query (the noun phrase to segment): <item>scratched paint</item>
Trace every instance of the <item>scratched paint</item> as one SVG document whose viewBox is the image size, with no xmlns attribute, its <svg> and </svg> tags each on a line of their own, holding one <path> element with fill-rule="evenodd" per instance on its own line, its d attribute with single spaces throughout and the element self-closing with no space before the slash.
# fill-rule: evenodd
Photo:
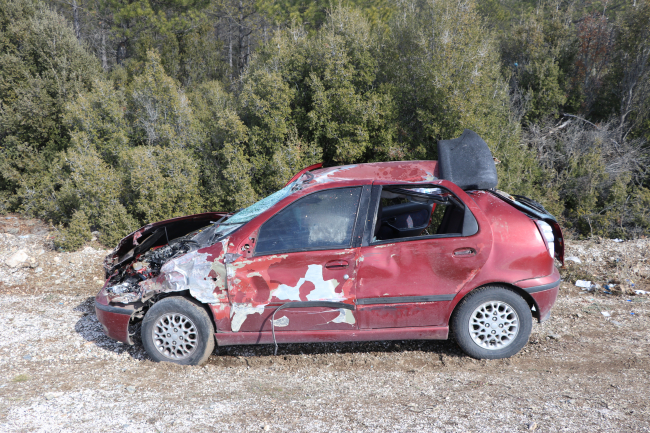
<svg viewBox="0 0 650 433">
<path fill-rule="evenodd" d="M 289 325 L 289 319 L 287 316 L 283 316 L 279 318 L 272 321 L 275 327 L 285 327 Z"/>
<path fill-rule="evenodd" d="M 277 289 L 271 292 L 272 297 L 282 300 L 287 300 L 300 301 L 300 287 L 307 282 L 311 282 L 314 286 L 314 289 L 308 293 L 306 297 L 308 301 L 327 300 L 339 300 L 344 298 L 343 293 L 336 293 L 335 290 L 340 283 L 334 279 L 324 280 L 323 275 L 323 265 L 309 265 L 305 276 L 299 279 L 298 283 L 294 286 L 290 286 L 285 284 L 280 284 Z"/>
<path fill-rule="evenodd" d="M 260 305 L 254 306 L 249 303 L 247 304 L 233 304 L 231 308 L 231 330 L 234 332 L 238 332 L 244 322 L 249 315 L 256 314 L 262 314 L 264 311 L 264 305 Z"/>
<path fill-rule="evenodd" d="M 342 309 L 338 309 L 339 313 L 339 315 L 335 318 L 328 322 L 329 323 L 347 323 L 353 325 L 357 322 L 356 321 L 353 313 L 351 310 L 340 308 Z"/>
</svg>

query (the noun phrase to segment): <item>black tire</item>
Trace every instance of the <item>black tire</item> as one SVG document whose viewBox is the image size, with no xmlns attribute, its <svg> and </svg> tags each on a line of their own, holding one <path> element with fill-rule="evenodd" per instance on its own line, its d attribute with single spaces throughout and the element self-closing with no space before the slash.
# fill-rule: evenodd
<svg viewBox="0 0 650 433">
<path fill-rule="evenodd" d="M 154 304 L 148 311 L 143 320 L 141 330 L 141 336 L 144 348 L 152 359 L 157 362 L 171 362 L 183 365 L 200 365 L 207 361 L 215 346 L 214 329 L 211 319 L 203 307 L 183 297 L 176 296 L 165 298 Z"/>
<path fill-rule="evenodd" d="M 526 301 L 519 295 L 513 291 L 499 286 L 488 286 L 469 293 L 458 306 L 451 320 L 451 326 L 452 334 L 457 343 L 466 354 L 477 359 L 496 359 L 507 358 L 517 353 L 527 344 L 532 328 L 532 316 L 530 308 Z M 470 327 L 470 318 L 473 323 Z M 491 319 L 487 321 L 482 318 Z"/>
</svg>

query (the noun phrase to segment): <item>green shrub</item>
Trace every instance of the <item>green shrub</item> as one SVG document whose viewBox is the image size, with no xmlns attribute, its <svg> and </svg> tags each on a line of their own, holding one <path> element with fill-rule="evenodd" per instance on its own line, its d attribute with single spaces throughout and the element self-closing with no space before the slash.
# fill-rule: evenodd
<svg viewBox="0 0 650 433">
<path fill-rule="evenodd" d="M 117 199 L 102 211 L 98 219 L 97 224 L 100 234 L 97 240 L 102 244 L 109 247 L 113 247 L 125 236 L 141 226 L 132 215 L 130 215 L 124 206 Z"/>
<path fill-rule="evenodd" d="M 202 201 L 199 185 L 199 165 L 193 157 L 191 151 L 175 148 L 165 148 L 145 146 L 138 146 L 127 151 L 122 154 L 120 167 L 124 172 L 126 189 L 125 194 L 128 211 L 142 222 L 153 222 L 169 218 L 192 214 L 202 211 Z"/>
<path fill-rule="evenodd" d="M 55 247 L 68 251 L 74 251 L 78 249 L 90 240 L 92 236 L 89 222 L 84 212 L 79 210 L 74 213 L 68 226 L 64 227 L 60 224 L 54 243 Z"/>
</svg>

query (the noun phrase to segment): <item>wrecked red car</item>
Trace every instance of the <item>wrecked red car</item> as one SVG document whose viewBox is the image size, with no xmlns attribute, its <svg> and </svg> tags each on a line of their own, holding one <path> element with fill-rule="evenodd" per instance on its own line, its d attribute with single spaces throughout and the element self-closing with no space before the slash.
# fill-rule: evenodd
<svg viewBox="0 0 650 433">
<path fill-rule="evenodd" d="M 272 344 L 285 343 L 420 339 L 447 339 L 451 331 L 458 345 L 471 357 L 496 359 L 514 355 L 527 343 L 533 320 L 547 321 L 561 281 L 553 259 L 563 260 L 564 248 L 561 230 L 554 217 L 535 201 L 498 191 L 495 163 L 485 141 L 467 129 L 459 139 L 439 141 L 439 160 L 386 162 L 322 168 L 312 166 L 298 173 L 283 189 L 236 213 L 206 213 L 149 224 L 123 239 L 105 261 L 107 280 L 95 299 L 96 313 L 108 337 L 133 345 L 129 329 L 139 322 L 142 343 L 153 360 L 199 365 L 212 353 L 215 345 Z"/>
</svg>

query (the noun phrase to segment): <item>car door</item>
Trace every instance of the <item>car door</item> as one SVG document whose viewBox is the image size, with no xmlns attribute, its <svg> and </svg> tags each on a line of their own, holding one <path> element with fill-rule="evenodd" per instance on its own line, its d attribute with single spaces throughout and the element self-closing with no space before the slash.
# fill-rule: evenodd
<svg viewBox="0 0 650 433">
<path fill-rule="evenodd" d="M 301 197 L 279 211 L 262 224 L 249 238 L 254 252 L 245 260 L 237 260 L 229 265 L 229 294 L 231 305 L 231 330 L 235 332 L 258 332 L 271 330 L 272 320 L 276 332 L 319 330 L 356 329 L 357 325 L 354 313 L 356 271 L 363 221 L 357 223 L 359 207 L 363 207 L 363 186 L 320 190 Z M 369 187 L 365 187 L 367 198 L 370 191 Z M 353 237 L 359 240 L 353 243 Z"/>
<path fill-rule="evenodd" d="M 357 315 L 360 329 L 374 328 L 444 326 L 449 313 L 450 303 L 461 289 L 474 278 L 488 258 L 491 242 L 485 240 L 487 235 L 491 240 L 490 233 L 482 232 L 468 206 L 462 206 L 462 202 L 457 201 L 461 206 L 450 207 L 445 210 L 440 229 L 444 224 L 446 228 L 442 233 L 420 236 L 412 236 L 413 229 L 403 230 L 405 237 L 381 240 L 374 236 L 365 236 L 360 253 L 360 264 L 357 274 Z M 382 186 L 373 186 L 373 196 L 374 222 L 381 212 L 380 199 Z M 467 212 L 468 225 L 475 228 L 463 233 L 463 221 Z M 375 221 L 373 234 L 379 234 L 385 231 L 377 228 Z M 463 194 L 465 200 L 472 200 L 460 190 L 457 195 Z M 400 215 L 392 215 L 396 220 L 400 220 Z M 408 220 L 408 216 L 402 215 L 401 220 Z M 416 206 L 412 211 L 419 211 Z"/>
</svg>

